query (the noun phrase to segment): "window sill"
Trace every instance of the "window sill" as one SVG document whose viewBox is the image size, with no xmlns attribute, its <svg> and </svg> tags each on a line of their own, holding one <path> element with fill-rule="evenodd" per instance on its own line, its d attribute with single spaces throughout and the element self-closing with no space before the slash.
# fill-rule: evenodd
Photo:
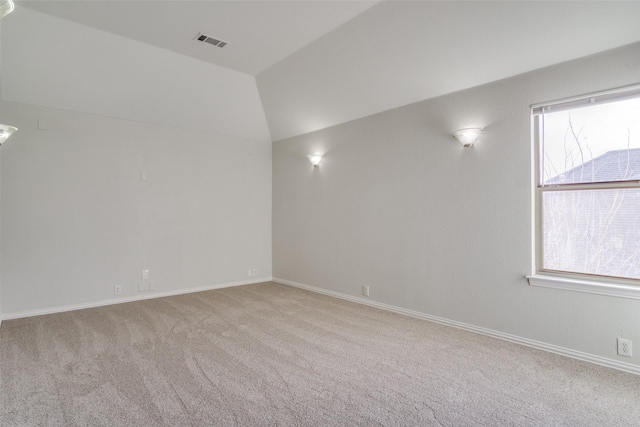
<svg viewBox="0 0 640 427">
<path fill-rule="evenodd" d="M 529 281 L 529 285 L 543 287 L 560 289 L 604 295 L 635 299 L 640 299 L 640 287 L 626 284 L 610 282 L 582 280 L 583 279 L 561 277 L 539 274 L 535 274 L 526 277 Z"/>
</svg>

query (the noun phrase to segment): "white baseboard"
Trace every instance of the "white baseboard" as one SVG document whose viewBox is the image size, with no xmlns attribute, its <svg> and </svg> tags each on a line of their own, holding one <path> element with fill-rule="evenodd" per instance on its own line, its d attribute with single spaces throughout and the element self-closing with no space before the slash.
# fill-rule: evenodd
<svg viewBox="0 0 640 427">
<path fill-rule="evenodd" d="M 272 280 L 278 283 L 303 289 L 362 304 L 418 318 L 484 335 L 554 353 L 603 366 L 627 372 L 640 375 L 640 367 L 635 365 L 562 347 L 509 334 L 452 320 L 382 303 L 359 297 L 356 297 L 279 278 L 274 277 Z"/>
<path fill-rule="evenodd" d="M 272 281 L 273 277 L 264 277 L 251 280 L 230 282 L 219 284 L 160 292 L 151 291 L 147 293 L 127 297 L 117 298 L 86 303 L 40 309 L 8 314 L 0 316 L 0 325 L 3 320 L 8 320 L 36 316 L 64 312 L 97 307 L 130 302 L 148 299 L 165 297 L 211 290 L 245 285 Z"/>
</svg>

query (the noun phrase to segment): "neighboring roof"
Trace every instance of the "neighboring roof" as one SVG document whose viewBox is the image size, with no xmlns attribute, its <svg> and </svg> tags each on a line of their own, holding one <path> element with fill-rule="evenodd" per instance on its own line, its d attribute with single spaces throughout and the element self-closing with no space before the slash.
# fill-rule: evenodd
<svg viewBox="0 0 640 427">
<path fill-rule="evenodd" d="M 545 181 L 545 184 L 596 182 L 606 182 L 626 180 L 640 180 L 640 148 L 626 149 L 609 151 L 570 170 L 564 173 Z"/>
</svg>

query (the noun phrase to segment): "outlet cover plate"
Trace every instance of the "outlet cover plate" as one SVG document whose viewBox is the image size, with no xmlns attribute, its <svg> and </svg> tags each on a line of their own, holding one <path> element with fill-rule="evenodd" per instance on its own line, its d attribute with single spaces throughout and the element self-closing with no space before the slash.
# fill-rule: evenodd
<svg viewBox="0 0 640 427">
<path fill-rule="evenodd" d="M 618 355 L 628 357 L 632 357 L 632 341 L 628 339 L 617 338 L 617 349 Z"/>
</svg>

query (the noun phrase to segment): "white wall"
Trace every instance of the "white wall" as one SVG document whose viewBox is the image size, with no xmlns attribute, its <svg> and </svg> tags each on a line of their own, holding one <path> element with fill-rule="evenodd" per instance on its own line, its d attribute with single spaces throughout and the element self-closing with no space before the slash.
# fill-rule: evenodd
<svg viewBox="0 0 640 427">
<path fill-rule="evenodd" d="M 640 82 L 640 43 L 626 47 L 388 111 L 301 136 L 273 143 L 273 277 L 356 297 L 361 295 L 361 285 L 371 286 L 371 300 L 544 343 L 569 350 L 640 365 L 638 356 L 632 359 L 616 356 L 616 338 L 621 335 L 640 343 L 640 301 L 529 286 L 524 276 L 532 272 L 532 211 L 530 109 L 531 104 Z M 465 150 L 451 135 L 454 130 L 472 125 L 485 128 L 476 146 Z M 312 168 L 305 155 L 314 152 L 327 153 L 319 168 Z"/>
<path fill-rule="evenodd" d="M 252 77 L 25 9 L 19 8 L 2 23 L 3 120 L 20 128 L 3 146 L 0 164 L 1 202 L 0 279 L 2 283 L 1 311 L 4 318 L 64 307 L 140 297 L 137 287 L 143 269 L 149 269 L 156 294 L 270 278 L 271 267 L 271 146 L 255 83 Z M 258 269 L 258 277 L 247 277 L 248 268 Z M 114 297 L 114 285 L 122 286 L 122 295 Z M 147 172 L 148 181 L 141 181 L 141 172 Z M 38 130 L 38 120 L 47 124 Z"/>
<path fill-rule="evenodd" d="M 2 30 L 1 19 L 0 21 L 0 123 L 4 123 L 2 120 L 1 106 L 2 92 L 2 74 L 1 57 L 2 59 L 1 50 L 2 42 L 1 38 Z M 0 327 L 2 323 L 2 293 L 1 270 L 1 261 L 0 264 Z M 1 191 L 0 193 L 0 219 L 1 217 Z M 1 241 L 1 228 L 0 226 L 0 243 Z M 0 150 L 0 160 L 1 158 L 1 148 Z M 0 163 L 1 165 L 1 160 Z M 1 172 L 0 175 L 1 177 Z M 0 187 L 1 189 L 1 184 Z M 1 225 L 1 220 L 0 223 Z"/>
<path fill-rule="evenodd" d="M 269 141 L 270 137 L 254 77 L 175 53 L 20 7 L 3 20 L 2 30 L 3 82 L 3 100 L 91 113 L 112 117 Z"/>
<path fill-rule="evenodd" d="M 640 40 L 640 27 L 637 22 L 640 11 L 640 2 L 478 1 L 383 1 L 262 72 L 256 76 L 273 141 L 310 132 L 415 102 L 472 87 L 532 70 L 632 43 Z"/>
</svg>

